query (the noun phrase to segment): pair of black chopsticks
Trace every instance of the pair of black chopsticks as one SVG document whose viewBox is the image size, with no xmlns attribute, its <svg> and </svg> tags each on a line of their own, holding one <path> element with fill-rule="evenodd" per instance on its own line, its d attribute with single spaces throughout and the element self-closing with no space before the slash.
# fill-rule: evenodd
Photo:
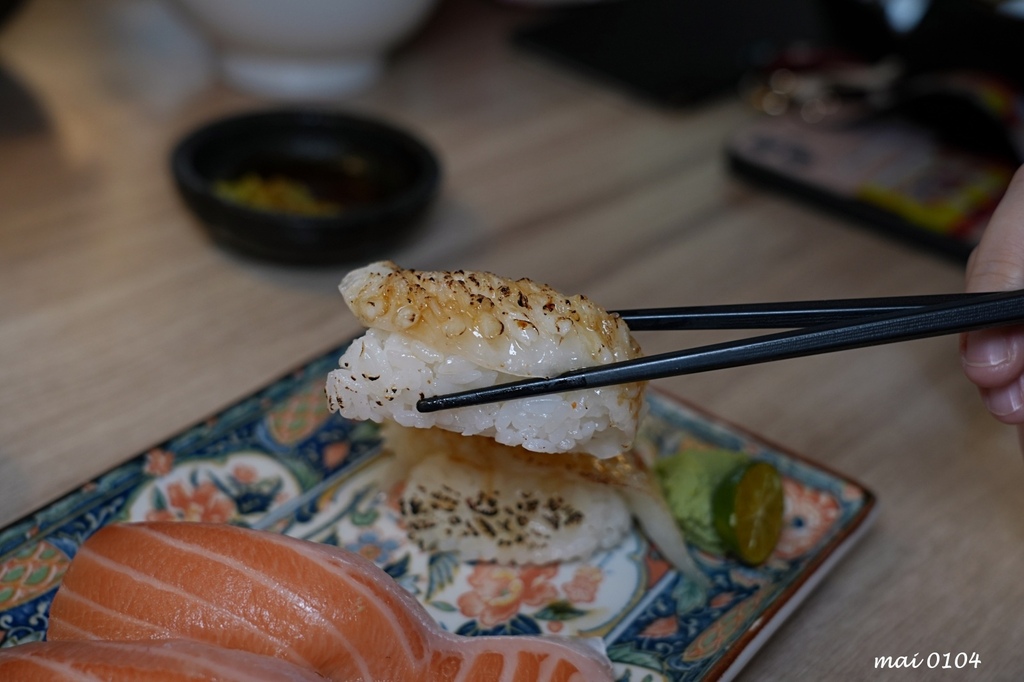
<svg viewBox="0 0 1024 682">
<path fill-rule="evenodd" d="M 977 294 L 948 294 L 920 296 L 654 309 L 623 310 L 618 313 L 633 331 L 717 329 L 788 329 L 792 330 L 573 371 L 551 378 L 529 379 L 465 392 L 422 398 L 416 407 L 422 413 L 573 390 L 578 390 L 701 372 L 970 331 L 1024 322 L 1024 290 L 1005 292 Z"/>
</svg>

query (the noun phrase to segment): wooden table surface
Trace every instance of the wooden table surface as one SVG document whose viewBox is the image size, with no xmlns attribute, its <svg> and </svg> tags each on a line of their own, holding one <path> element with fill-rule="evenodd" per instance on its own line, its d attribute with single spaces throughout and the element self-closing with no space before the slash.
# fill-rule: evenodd
<svg viewBox="0 0 1024 682">
<path fill-rule="evenodd" d="M 349 266 L 296 268 L 258 262 L 218 249 L 178 199 L 168 171 L 168 153 L 180 137 L 214 117 L 275 105 L 219 86 L 196 39 L 166 24 L 157 4 L 135 0 L 33 0 L 0 34 L 0 525 L 5 525 L 222 408 L 350 336 L 359 329 L 335 288 Z M 744 184 L 726 172 L 722 152 L 725 139 L 753 114 L 730 95 L 680 112 L 658 110 L 543 63 L 508 46 L 509 30 L 533 16 L 529 11 L 474 0 L 446 0 L 420 34 L 394 56 L 382 81 L 367 91 L 327 106 L 386 118 L 420 135 L 438 151 L 446 170 L 443 193 L 418 239 L 389 255 L 403 266 L 434 269 L 481 269 L 538 279 L 568 293 L 582 292 L 609 308 L 960 291 L 963 277 L 960 265 L 875 235 L 840 219 Z M 880 498 L 880 514 L 874 527 L 750 662 L 741 680 L 1018 679 L 1023 669 L 1024 472 L 1013 435 L 989 417 L 960 371 L 955 338 L 947 337 L 661 381 L 657 384 L 743 427 L 860 480 Z M 982 665 L 971 671 L 873 670 L 875 656 L 977 651 Z M 726 333 L 644 334 L 644 350 L 656 353 L 727 337 Z"/>
</svg>

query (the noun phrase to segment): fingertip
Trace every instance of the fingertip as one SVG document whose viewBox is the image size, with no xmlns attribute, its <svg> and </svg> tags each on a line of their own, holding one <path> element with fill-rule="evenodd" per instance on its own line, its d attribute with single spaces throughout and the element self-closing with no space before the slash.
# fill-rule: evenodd
<svg viewBox="0 0 1024 682">
<path fill-rule="evenodd" d="M 1024 355 L 1018 335 L 1006 329 L 988 329 L 968 333 L 961 336 L 960 345 L 961 362 L 965 373 L 971 381 L 983 387 L 995 387 L 1007 384 L 1016 378 L 1024 369 Z"/>
<path fill-rule="evenodd" d="M 1017 380 L 1007 385 L 995 388 L 985 388 L 981 390 L 982 399 L 987 409 L 996 419 L 1005 424 L 1018 425 L 1024 424 L 1024 389 L 1022 389 L 1021 381 Z"/>
<path fill-rule="evenodd" d="M 1003 197 L 998 204 L 982 234 L 982 238 L 969 257 L 966 269 L 966 290 L 972 292 L 981 292 L 1019 289 L 1024 287 L 1024 230 L 1020 229 L 1024 221 L 1024 165 L 1015 172 Z"/>
</svg>

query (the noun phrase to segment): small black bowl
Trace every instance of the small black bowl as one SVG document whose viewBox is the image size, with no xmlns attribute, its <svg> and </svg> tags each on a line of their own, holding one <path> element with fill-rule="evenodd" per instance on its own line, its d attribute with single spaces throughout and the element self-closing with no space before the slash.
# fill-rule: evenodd
<svg viewBox="0 0 1024 682">
<path fill-rule="evenodd" d="M 248 114 L 217 121 L 189 135 L 173 149 L 171 164 L 176 184 L 186 204 L 199 216 L 218 244 L 259 258 L 297 264 L 321 264 L 351 262 L 379 255 L 407 240 L 437 194 L 441 183 L 441 168 L 435 155 L 425 144 L 408 133 L 380 121 L 340 113 L 309 111 L 274 111 Z M 254 176 L 258 178 L 283 178 L 339 208 L 328 215 L 312 215 L 280 209 L 260 209 L 225 197 L 217 184 Z"/>
</svg>

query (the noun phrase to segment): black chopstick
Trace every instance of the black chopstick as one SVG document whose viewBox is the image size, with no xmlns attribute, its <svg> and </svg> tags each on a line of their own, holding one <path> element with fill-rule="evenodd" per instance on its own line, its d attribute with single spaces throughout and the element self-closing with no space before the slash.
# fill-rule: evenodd
<svg viewBox="0 0 1024 682">
<path fill-rule="evenodd" d="M 871 317 L 850 323 L 824 325 L 705 346 L 574 371 L 551 378 L 531 379 L 441 396 L 427 397 L 418 401 L 417 408 L 422 413 L 540 395 L 655 379 L 898 342 L 1024 322 L 1024 290 L 971 296 L 967 299 L 941 303 L 912 311 Z"/>
<path fill-rule="evenodd" d="M 867 298 L 682 307 L 620 310 L 616 312 L 633 331 L 721 329 L 782 329 L 815 326 L 865 319 L 871 316 L 912 311 L 939 304 L 970 301 L 986 294 L 957 293 L 896 297 Z"/>
</svg>

